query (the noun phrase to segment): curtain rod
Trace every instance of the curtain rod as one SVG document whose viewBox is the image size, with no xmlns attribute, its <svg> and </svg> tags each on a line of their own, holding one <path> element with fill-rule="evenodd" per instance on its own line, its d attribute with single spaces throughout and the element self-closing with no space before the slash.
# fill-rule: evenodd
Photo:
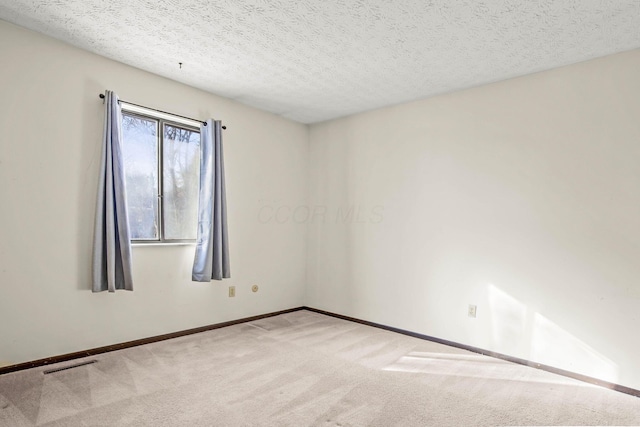
<svg viewBox="0 0 640 427">
<path fill-rule="evenodd" d="M 148 107 L 133 103 L 123 100 L 118 100 L 128 104 L 131 105 L 147 109 L 161 113 L 171 115 L 185 119 L 191 120 L 203 123 L 206 127 L 208 122 L 184 116 L 183 116 L 168 112 L 153 108 Z M 104 100 L 105 99 L 105 95 L 101 93 L 99 97 Z M 222 129 L 226 129 L 226 126 L 222 126 L 221 125 Z"/>
</svg>

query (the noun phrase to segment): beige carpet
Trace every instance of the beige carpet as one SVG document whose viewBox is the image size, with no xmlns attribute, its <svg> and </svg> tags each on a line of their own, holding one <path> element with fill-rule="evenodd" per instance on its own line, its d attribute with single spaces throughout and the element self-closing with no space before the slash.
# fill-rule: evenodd
<svg viewBox="0 0 640 427">
<path fill-rule="evenodd" d="M 9 426 L 430 426 L 565 425 L 640 425 L 640 399 L 534 369 L 307 311 L 300 311 L 258 321 L 64 363 L 59 367 L 94 358 L 97 363 L 55 373 L 42 375 L 50 366 L 0 376 L 0 426 Z"/>
</svg>

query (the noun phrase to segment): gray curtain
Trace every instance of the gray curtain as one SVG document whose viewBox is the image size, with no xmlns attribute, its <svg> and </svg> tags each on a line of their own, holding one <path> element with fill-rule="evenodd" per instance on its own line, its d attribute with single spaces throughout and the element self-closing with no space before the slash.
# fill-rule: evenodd
<svg viewBox="0 0 640 427">
<path fill-rule="evenodd" d="M 213 279 L 218 280 L 230 277 L 226 207 L 226 193 L 225 188 L 221 122 L 209 119 L 206 124 L 201 125 L 201 159 L 198 226 L 196 250 L 191 280 L 201 282 L 209 282 Z"/>
<path fill-rule="evenodd" d="M 133 290 L 130 235 L 126 202 L 125 178 L 122 149 L 122 115 L 117 95 L 107 90 L 105 98 L 105 115 L 103 140 L 94 236 L 92 291 L 97 292 L 106 291 L 113 292 L 117 289 Z"/>
</svg>

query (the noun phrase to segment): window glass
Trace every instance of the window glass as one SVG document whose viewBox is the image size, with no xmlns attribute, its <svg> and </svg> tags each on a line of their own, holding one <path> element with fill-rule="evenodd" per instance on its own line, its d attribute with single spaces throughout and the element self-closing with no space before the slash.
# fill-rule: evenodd
<svg viewBox="0 0 640 427">
<path fill-rule="evenodd" d="M 165 123 L 164 127 L 163 150 L 163 195 L 164 235 L 165 239 L 195 239 L 197 232 L 198 204 L 198 187 L 200 167 L 200 136 L 198 132 Z"/>
<path fill-rule="evenodd" d="M 198 197 L 200 162 L 200 133 L 194 128 L 169 122 L 162 117 L 151 117 L 140 113 L 123 112 L 123 148 L 128 209 L 132 240 L 154 242 L 195 240 L 197 235 Z"/>
<path fill-rule="evenodd" d="M 132 240 L 154 240 L 159 238 L 158 219 L 158 141 L 157 135 L 158 121 L 131 115 L 123 115 L 123 148 L 128 210 Z"/>
</svg>

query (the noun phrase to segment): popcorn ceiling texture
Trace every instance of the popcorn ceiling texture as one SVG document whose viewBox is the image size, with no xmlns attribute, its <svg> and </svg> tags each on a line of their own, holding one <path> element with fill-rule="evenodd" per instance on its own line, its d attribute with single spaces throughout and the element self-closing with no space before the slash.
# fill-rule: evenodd
<svg viewBox="0 0 640 427">
<path fill-rule="evenodd" d="M 378 0 L 109 0 L 0 0 L 0 18 L 43 33 L 103 56 L 305 123 L 316 122 L 531 73 L 640 47 L 640 1 L 636 0 L 412 0 L 400 1 Z"/>
</svg>

